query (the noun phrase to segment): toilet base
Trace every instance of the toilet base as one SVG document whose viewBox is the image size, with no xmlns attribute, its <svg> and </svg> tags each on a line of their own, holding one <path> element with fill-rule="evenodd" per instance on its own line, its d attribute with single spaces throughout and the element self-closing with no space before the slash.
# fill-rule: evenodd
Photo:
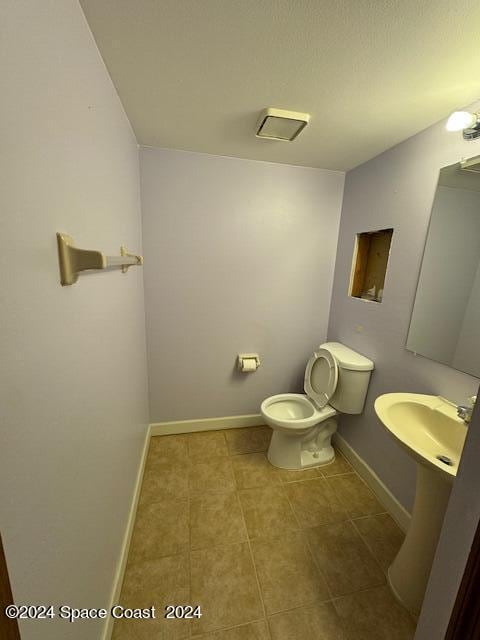
<svg viewBox="0 0 480 640">
<path fill-rule="evenodd" d="M 279 468 L 294 470 L 322 466 L 332 462 L 335 457 L 335 453 L 331 443 L 331 438 L 337 427 L 335 420 L 330 419 L 315 426 L 305 434 L 286 433 L 273 427 L 273 433 L 267 455 L 271 464 Z"/>
</svg>

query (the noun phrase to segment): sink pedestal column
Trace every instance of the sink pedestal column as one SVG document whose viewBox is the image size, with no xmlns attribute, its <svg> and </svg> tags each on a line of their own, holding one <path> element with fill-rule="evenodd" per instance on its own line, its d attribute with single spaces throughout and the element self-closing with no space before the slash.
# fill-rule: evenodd
<svg viewBox="0 0 480 640">
<path fill-rule="evenodd" d="M 396 597 L 413 615 L 418 616 L 421 608 L 437 545 L 443 521 L 450 494 L 452 484 L 444 479 L 436 470 L 432 470 L 417 462 L 416 483 L 416 494 L 411 522 L 404 542 L 394 561 L 387 572 L 390 585 Z"/>
</svg>

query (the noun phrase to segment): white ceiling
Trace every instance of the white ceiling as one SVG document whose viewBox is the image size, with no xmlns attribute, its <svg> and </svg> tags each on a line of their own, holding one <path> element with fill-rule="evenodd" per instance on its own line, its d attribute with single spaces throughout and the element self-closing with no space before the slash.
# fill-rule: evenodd
<svg viewBox="0 0 480 640">
<path fill-rule="evenodd" d="M 352 168 L 448 115 L 451 111 L 480 97 L 480 40 L 478 34 L 480 7 L 478 0 L 80 0 L 97 42 L 140 144 L 341 170 Z M 311 113 L 311 123 L 293 143 L 257 139 L 254 135 L 258 112 L 269 106 Z"/>
</svg>

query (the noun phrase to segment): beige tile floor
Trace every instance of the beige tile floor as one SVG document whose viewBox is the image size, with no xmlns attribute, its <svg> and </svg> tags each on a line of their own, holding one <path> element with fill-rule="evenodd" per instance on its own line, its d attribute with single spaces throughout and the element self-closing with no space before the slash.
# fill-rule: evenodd
<svg viewBox="0 0 480 640">
<path fill-rule="evenodd" d="M 338 452 L 335 462 L 325 467 L 298 472 L 279 470 L 270 465 L 265 455 L 271 434 L 268 426 L 152 438 L 120 603 L 129 607 L 156 607 L 156 620 L 116 622 L 113 640 L 179 640 L 196 637 L 200 640 L 407 640 L 414 637 L 414 621 L 393 598 L 386 583 L 385 572 L 403 540 L 402 532 L 346 460 Z M 193 620 L 165 620 L 164 609 L 168 605 L 201 605 L 202 618 Z"/>
</svg>

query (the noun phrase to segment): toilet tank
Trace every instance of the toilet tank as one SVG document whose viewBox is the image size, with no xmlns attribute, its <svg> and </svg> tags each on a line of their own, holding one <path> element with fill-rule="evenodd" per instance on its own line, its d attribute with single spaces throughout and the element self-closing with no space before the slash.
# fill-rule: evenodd
<svg viewBox="0 0 480 640">
<path fill-rule="evenodd" d="M 333 395 L 329 400 L 329 404 L 340 412 L 347 414 L 359 414 L 363 411 L 369 383 L 374 364 L 371 360 L 340 343 L 336 342 L 326 342 L 319 347 L 329 351 L 334 357 L 338 364 L 338 380 L 336 389 Z"/>
</svg>

